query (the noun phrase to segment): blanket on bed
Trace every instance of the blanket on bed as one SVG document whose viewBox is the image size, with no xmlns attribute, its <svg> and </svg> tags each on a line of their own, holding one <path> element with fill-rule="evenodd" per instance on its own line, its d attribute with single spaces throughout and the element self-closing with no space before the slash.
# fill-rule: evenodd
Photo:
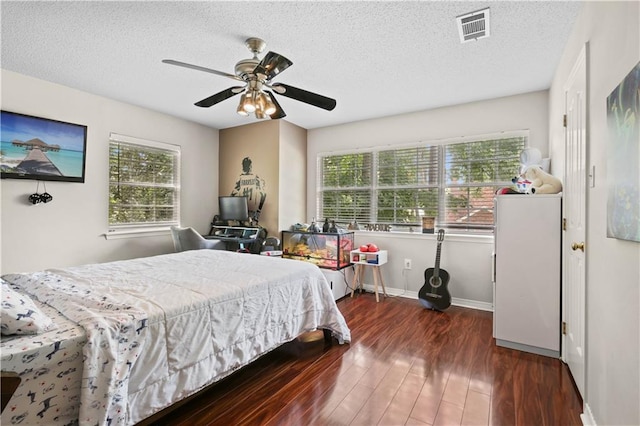
<svg viewBox="0 0 640 426">
<path fill-rule="evenodd" d="M 211 250 L 199 250 L 146 258 L 54 270 L 39 273 L 5 275 L 4 279 L 19 286 L 39 300 L 52 306 L 85 328 L 88 342 L 84 349 L 85 356 L 79 420 L 81 424 L 133 424 L 214 382 L 304 332 L 322 328 L 329 329 L 341 344 L 350 341 L 350 332 L 334 301 L 326 279 L 318 268 L 305 262 Z"/>
<path fill-rule="evenodd" d="M 83 367 L 83 349 L 86 343 L 86 334 L 85 329 L 69 319 L 50 306 L 34 300 L 33 302 L 42 313 L 52 320 L 55 325 L 54 329 L 35 335 L 3 335 L 0 344 L 0 364 L 3 370 L 17 373 L 22 381 L 11 398 L 2 412 L 0 420 L 1 425 L 63 425 L 70 426 L 78 424 L 79 406 Z"/>
</svg>

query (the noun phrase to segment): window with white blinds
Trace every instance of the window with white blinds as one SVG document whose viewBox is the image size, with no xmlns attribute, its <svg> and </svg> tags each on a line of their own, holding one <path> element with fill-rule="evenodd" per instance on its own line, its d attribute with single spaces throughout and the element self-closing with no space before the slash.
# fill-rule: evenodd
<svg viewBox="0 0 640 426">
<path fill-rule="evenodd" d="M 109 226 L 110 232 L 117 229 L 154 227 L 175 225 L 179 224 L 180 198 L 180 146 L 129 137 L 111 133 L 109 145 Z"/>
<path fill-rule="evenodd" d="M 382 224 L 420 226 L 422 216 L 434 216 L 438 227 L 472 231 L 490 230 L 493 226 L 493 197 L 497 188 L 512 185 L 511 179 L 519 172 L 519 154 L 527 145 L 527 131 L 505 133 L 488 137 L 466 138 L 464 142 L 448 143 L 433 145 L 426 142 L 414 146 L 391 149 L 373 149 L 367 152 L 339 154 L 321 154 L 318 159 L 317 219 L 329 218 L 343 224 L 356 220 L 360 224 Z"/>
<path fill-rule="evenodd" d="M 321 188 L 318 192 L 318 204 L 321 208 L 322 214 L 318 217 L 334 218 L 340 222 L 357 220 L 359 222 L 368 222 L 371 218 L 372 198 L 373 152 L 349 154 L 319 157 L 318 177 L 317 181 Z"/>
<path fill-rule="evenodd" d="M 377 170 L 374 191 L 376 196 L 375 213 L 376 223 L 398 224 L 407 223 L 418 223 L 421 216 L 435 216 L 438 206 L 438 191 L 439 171 L 438 146 L 422 146 L 402 149 L 385 150 L 377 152 L 376 159 Z"/>
<path fill-rule="evenodd" d="M 512 178 L 519 173 L 520 159 L 520 152 L 526 147 L 526 135 L 514 135 L 513 137 L 493 138 L 443 145 L 444 161 L 443 197 L 440 203 L 440 211 L 437 217 L 438 226 L 446 228 L 476 230 L 492 230 L 494 221 L 493 210 L 493 199 L 497 189 L 507 186 L 512 186 Z"/>
</svg>

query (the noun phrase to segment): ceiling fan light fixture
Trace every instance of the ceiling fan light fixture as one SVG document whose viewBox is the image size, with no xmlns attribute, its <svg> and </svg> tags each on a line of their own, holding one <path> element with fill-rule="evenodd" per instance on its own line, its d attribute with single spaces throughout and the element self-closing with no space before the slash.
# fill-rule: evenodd
<svg viewBox="0 0 640 426">
<path fill-rule="evenodd" d="M 248 90 L 247 92 L 246 92 L 242 95 L 239 108 L 241 107 L 246 113 L 253 113 L 256 109 L 255 103 L 253 102 L 252 95 Z"/>
<path fill-rule="evenodd" d="M 242 103 L 241 102 L 238 106 L 237 111 L 238 114 L 243 116 L 247 116 L 250 114 L 244 110 Z"/>
<path fill-rule="evenodd" d="M 264 113 L 266 107 L 266 103 L 264 95 L 264 93 L 260 92 L 256 92 L 255 95 L 255 99 L 256 113 L 261 112 L 259 113 Z"/>
<path fill-rule="evenodd" d="M 263 110 L 265 114 L 270 115 L 274 114 L 276 111 L 276 107 L 272 100 L 270 95 L 267 93 L 263 93 L 262 95 L 265 104 Z"/>
<path fill-rule="evenodd" d="M 238 114 L 245 116 L 251 114 L 255 114 L 256 118 L 263 119 L 276 112 L 277 108 L 269 94 L 262 91 L 263 90 L 248 89 L 242 94 L 237 110 Z"/>
</svg>

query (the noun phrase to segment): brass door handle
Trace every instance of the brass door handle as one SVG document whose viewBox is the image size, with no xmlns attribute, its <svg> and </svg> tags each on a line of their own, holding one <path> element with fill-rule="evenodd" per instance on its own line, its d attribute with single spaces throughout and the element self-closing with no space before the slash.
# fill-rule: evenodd
<svg viewBox="0 0 640 426">
<path fill-rule="evenodd" d="M 576 243 L 575 241 L 571 246 L 572 250 L 575 251 L 579 249 L 580 250 L 583 252 L 584 252 L 585 246 L 584 242 Z"/>
</svg>

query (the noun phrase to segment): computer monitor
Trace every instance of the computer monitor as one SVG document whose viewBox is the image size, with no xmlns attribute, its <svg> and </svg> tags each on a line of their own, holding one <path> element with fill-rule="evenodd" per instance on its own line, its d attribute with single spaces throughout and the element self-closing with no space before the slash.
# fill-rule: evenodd
<svg viewBox="0 0 640 426">
<path fill-rule="evenodd" d="M 219 215 L 221 220 L 228 221 L 249 221 L 248 202 L 247 197 L 243 196 L 219 196 Z"/>
</svg>

